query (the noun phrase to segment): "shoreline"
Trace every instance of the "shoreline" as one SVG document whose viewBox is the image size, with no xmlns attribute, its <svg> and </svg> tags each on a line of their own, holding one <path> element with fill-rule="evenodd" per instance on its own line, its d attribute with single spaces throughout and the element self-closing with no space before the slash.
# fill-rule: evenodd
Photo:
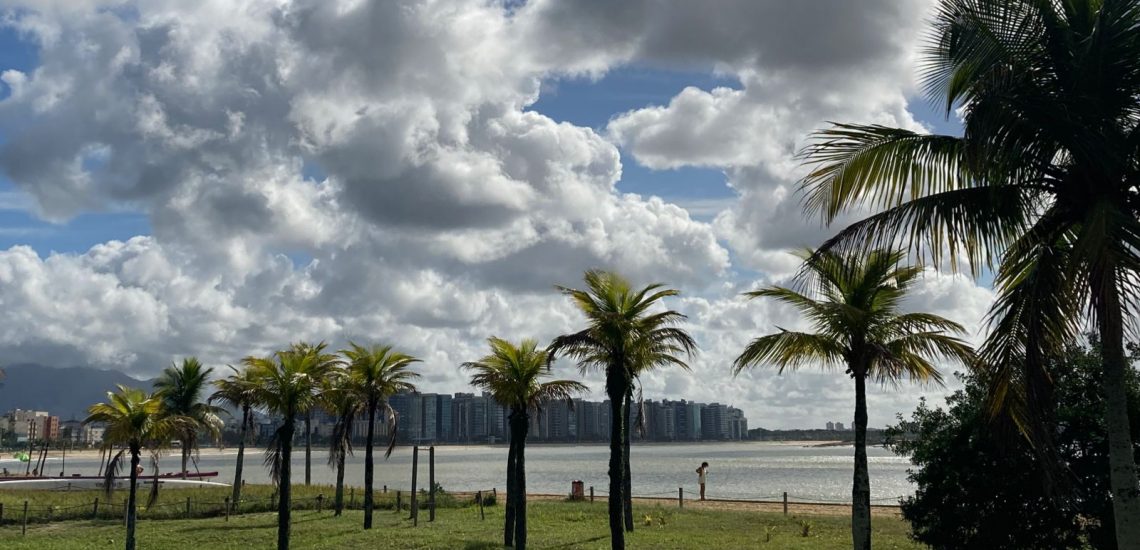
<svg viewBox="0 0 1140 550">
<path fill-rule="evenodd" d="M 664 447 L 678 445 L 697 445 L 752 444 L 766 446 L 789 446 L 811 448 L 839 447 L 852 445 L 851 442 L 837 441 L 797 440 L 775 441 L 739 440 L 737 441 L 715 441 L 633 442 L 634 447 Z M 535 447 L 567 448 L 576 447 L 609 447 L 609 442 L 549 442 L 533 443 L 527 442 L 528 448 Z M 504 442 L 471 444 L 461 443 L 446 443 L 434 445 L 437 450 L 461 450 L 471 448 L 507 448 L 508 444 Z M 237 445 L 225 447 L 201 447 L 196 451 L 201 456 L 236 456 Z M 102 453 L 99 449 L 69 450 L 65 453 L 67 458 L 86 459 L 99 459 Z M 27 464 L 12 457 L 12 453 L 27 452 L 19 450 L 7 450 L 0 457 L 0 463 L 12 463 Z M 56 449 L 48 450 L 48 461 L 59 462 L 63 457 L 63 451 Z M 178 455 L 180 451 L 176 446 L 163 451 L 164 456 Z M 264 452 L 266 448 L 258 446 L 246 446 L 246 452 Z M 405 448 L 410 449 L 413 445 L 398 445 L 397 449 Z M 421 445 L 422 449 L 433 445 Z"/>
</svg>

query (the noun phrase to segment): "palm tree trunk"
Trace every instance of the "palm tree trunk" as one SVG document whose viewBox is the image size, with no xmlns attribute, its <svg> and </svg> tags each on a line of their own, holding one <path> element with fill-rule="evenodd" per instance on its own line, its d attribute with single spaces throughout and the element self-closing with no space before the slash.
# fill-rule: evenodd
<svg viewBox="0 0 1140 550">
<path fill-rule="evenodd" d="M 369 398 L 367 403 L 368 411 L 368 423 L 366 433 L 364 486 L 364 497 L 363 501 L 364 511 L 364 529 L 371 529 L 373 516 L 373 476 L 374 472 L 373 457 L 374 429 L 375 417 L 377 406 L 376 398 Z"/>
<path fill-rule="evenodd" d="M 136 541 L 135 537 L 137 513 L 136 515 L 137 490 L 138 468 L 140 462 L 141 448 L 132 445 L 130 449 L 131 458 L 130 469 L 130 481 L 128 501 L 127 518 L 126 550 L 134 550 L 136 547 Z"/>
<path fill-rule="evenodd" d="M 515 479 L 514 488 L 515 529 L 514 546 L 515 550 L 525 550 L 527 537 L 526 483 L 525 474 L 525 442 L 529 426 L 529 417 L 525 411 L 521 411 L 517 416 L 512 418 L 512 440 L 516 449 Z"/>
<path fill-rule="evenodd" d="M 337 465 L 336 484 L 334 502 L 334 516 L 341 516 L 344 505 L 344 481 L 345 459 L 345 452 L 338 452 Z"/>
<path fill-rule="evenodd" d="M 242 423 L 238 448 L 238 453 L 235 468 L 235 475 L 232 499 L 232 506 L 237 507 L 240 502 L 242 483 L 242 472 L 243 468 L 245 444 L 250 416 L 251 412 L 248 406 L 243 407 Z"/>
<path fill-rule="evenodd" d="M 632 426 L 628 426 L 624 431 L 623 447 L 624 445 L 623 462 L 623 517 L 625 530 L 631 533 L 634 529 L 632 506 L 632 486 L 630 460 L 631 438 Z M 629 419 L 629 413 L 632 402 L 631 395 L 627 394 L 624 405 L 625 412 L 623 416 L 623 420 L 628 423 Z"/>
<path fill-rule="evenodd" d="M 189 457 L 189 439 L 184 437 L 180 440 L 181 446 L 181 476 L 184 480 L 187 478 Z"/>
<path fill-rule="evenodd" d="M 1103 380 L 1106 406 L 1105 417 L 1109 440 L 1110 486 L 1112 497 L 1116 539 L 1118 548 L 1140 548 L 1140 498 L 1130 430 L 1126 390 L 1126 371 L 1129 367 L 1125 358 L 1123 347 L 1123 325 L 1117 278 L 1114 265 L 1110 267 L 1112 275 L 1104 287 L 1099 290 L 1100 298 L 1096 303 L 1103 354 Z"/>
<path fill-rule="evenodd" d="M 513 546 L 515 523 L 516 518 L 515 513 L 515 485 L 517 477 L 517 445 L 518 441 L 513 432 L 513 422 L 511 423 L 512 431 L 509 445 L 507 469 L 507 485 L 505 506 L 504 539 L 504 546 L 510 547 Z M 512 411 L 511 416 L 517 413 Z"/>
<path fill-rule="evenodd" d="M 852 526 L 853 546 L 854 550 L 871 550 L 870 486 L 867 455 L 866 450 L 866 432 L 868 420 L 866 397 L 866 368 L 852 369 L 855 373 L 856 393 L 856 401 L 854 422 L 855 434 L 855 459 L 852 492 Z"/>
<path fill-rule="evenodd" d="M 291 456 L 295 426 L 293 415 L 286 415 L 286 418 L 279 443 L 281 447 L 281 459 L 279 489 L 278 516 L 278 537 L 277 550 L 288 550 L 290 542 L 291 512 Z"/>
<path fill-rule="evenodd" d="M 311 426 L 312 412 L 307 412 L 305 419 L 305 485 L 308 486 L 311 484 Z"/>
<path fill-rule="evenodd" d="M 609 485 L 608 508 L 611 539 L 611 549 L 616 550 L 624 550 L 625 546 L 623 518 L 623 499 L 624 449 L 623 445 L 625 422 L 624 418 L 625 414 L 624 398 L 627 391 L 626 384 L 616 381 L 607 380 L 607 393 L 610 399 L 611 409 L 611 426 L 609 472 L 610 481 Z M 621 376 L 616 373 L 609 373 L 607 378 Z"/>
</svg>

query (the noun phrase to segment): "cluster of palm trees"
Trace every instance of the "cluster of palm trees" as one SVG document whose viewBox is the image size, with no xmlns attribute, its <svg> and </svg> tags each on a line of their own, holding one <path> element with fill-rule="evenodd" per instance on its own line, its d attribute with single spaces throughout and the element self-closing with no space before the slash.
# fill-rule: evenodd
<svg viewBox="0 0 1140 550">
<path fill-rule="evenodd" d="M 333 507 L 339 516 L 344 508 L 344 455 L 351 453 L 352 424 L 357 417 L 368 418 L 365 465 L 364 528 L 371 529 L 373 512 L 374 426 L 377 413 L 388 418 L 388 454 L 394 446 L 398 419 L 386 399 L 395 393 L 414 390 L 413 380 L 420 376 L 409 368 L 417 359 L 387 346 L 364 347 L 354 344 L 337 354 L 327 352 L 325 344 L 298 343 L 266 357 L 247 357 L 225 377 L 214 381 L 215 391 L 204 401 L 213 368 L 203 368 L 197 359 L 190 358 L 165 370 L 155 384 L 155 393 L 120 386 L 117 392 L 109 392 L 107 402 L 91 405 L 86 422 L 105 424 L 104 445 L 113 450 L 106 471 L 108 491 L 125 455 L 130 455 L 130 476 L 126 548 L 134 549 L 137 482 L 142 453 L 149 450 L 156 476 L 158 456 L 175 440 L 181 443 L 183 476 L 201 433 L 219 435 L 222 423 L 218 415 L 226 411 L 212 403 L 219 402 L 241 412 L 240 436 L 232 498 L 234 503 L 240 502 L 245 444 L 255 409 L 281 419 L 267 450 L 265 462 L 278 489 L 278 548 L 289 548 L 291 520 L 292 449 L 299 419 L 307 425 L 313 411 L 320 408 L 337 417 L 328 460 L 338 473 Z M 310 468 L 311 451 L 306 453 L 306 471 Z"/>
</svg>

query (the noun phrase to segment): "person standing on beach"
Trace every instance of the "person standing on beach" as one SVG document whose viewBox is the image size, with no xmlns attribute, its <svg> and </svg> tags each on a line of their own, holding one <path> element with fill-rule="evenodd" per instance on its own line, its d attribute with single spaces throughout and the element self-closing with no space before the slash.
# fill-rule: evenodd
<svg viewBox="0 0 1140 550">
<path fill-rule="evenodd" d="M 695 470 L 698 475 L 698 480 L 700 491 L 700 500 L 702 501 L 706 500 L 705 495 L 705 491 L 708 468 L 709 467 L 708 462 L 702 462 L 702 464 Z"/>
</svg>

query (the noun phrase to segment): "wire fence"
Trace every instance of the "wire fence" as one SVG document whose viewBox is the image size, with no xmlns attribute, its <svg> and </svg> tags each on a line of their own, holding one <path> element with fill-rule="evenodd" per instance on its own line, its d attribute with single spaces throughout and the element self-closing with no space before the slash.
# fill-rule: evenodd
<svg viewBox="0 0 1140 550">
<path fill-rule="evenodd" d="M 85 501 L 66 504 L 38 504 L 29 499 L 0 501 L 0 528 L 15 525 L 29 525 L 81 520 L 125 521 L 128 499 L 116 494 L 109 498 L 104 495 Z M 154 520 L 228 517 L 236 514 L 278 512 L 279 494 L 258 498 L 242 498 L 234 503 L 229 499 L 180 497 L 176 494 L 163 496 L 159 501 L 146 507 L 146 495 L 140 490 L 136 504 L 136 518 Z M 496 488 L 451 492 L 438 488 L 434 495 L 426 489 L 417 490 L 416 509 L 477 507 L 481 517 L 485 517 L 484 507 L 495 505 L 500 497 Z M 745 497 L 715 498 L 710 501 L 768 504 L 782 504 L 786 513 L 789 505 L 851 505 L 851 499 L 830 499 L 784 492 L 776 494 L 750 495 Z M 384 486 L 373 493 L 373 509 L 399 512 L 412 510 L 411 490 Z M 328 493 L 293 497 L 290 504 L 290 510 L 334 511 L 338 506 L 335 493 L 330 486 Z M 676 502 L 680 507 L 698 500 L 699 490 L 680 487 L 675 491 L 637 492 L 633 498 Z M 364 490 L 346 486 L 339 502 L 341 510 L 359 510 L 364 508 Z M 594 501 L 608 499 L 609 491 L 591 486 L 566 494 L 568 500 Z M 896 506 L 905 496 L 872 498 L 872 504 L 882 506 Z"/>
<path fill-rule="evenodd" d="M 92 498 L 72 496 L 69 503 L 40 504 L 31 499 L 15 500 L 0 500 L 0 528 L 16 525 L 26 529 L 27 525 L 83 520 L 106 521 L 126 521 L 129 500 L 116 493 L 109 497 L 103 494 Z M 248 498 L 233 501 L 228 497 L 221 499 L 214 497 L 181 497 L 176 493 L 162 495 L 158 501 L 146 506 L 146 491 L 140 491 L 136 497 L 136 517 L 140 520 L 155 520 L 213 518 L 252 513 L 277 512 L 279 507 L 279 494 L 275 493 L 268 497 Z M 416 509 L 429 511 L 432 507 L 441 508 L 485 507 L 495 505 L 498 496 L 496 488 L 457 493 L 450 493 L 439 488 L 434 494 L 425 488 L 417 491 Z M 380 511 L 410 511 L 412 505 L 411 490 L 385 487 L 373 491 L 373 509 Z M 330 487 L 328 492 L 315 495 L 293 496 L 290 500 L 290 510 L 335 511 L 338 507 L 335 490 Z M 345 487 L 338 506 L 341 510 L 362 510 L 365 504 L 364 491 L 353 487 Z"/>
</svg>

